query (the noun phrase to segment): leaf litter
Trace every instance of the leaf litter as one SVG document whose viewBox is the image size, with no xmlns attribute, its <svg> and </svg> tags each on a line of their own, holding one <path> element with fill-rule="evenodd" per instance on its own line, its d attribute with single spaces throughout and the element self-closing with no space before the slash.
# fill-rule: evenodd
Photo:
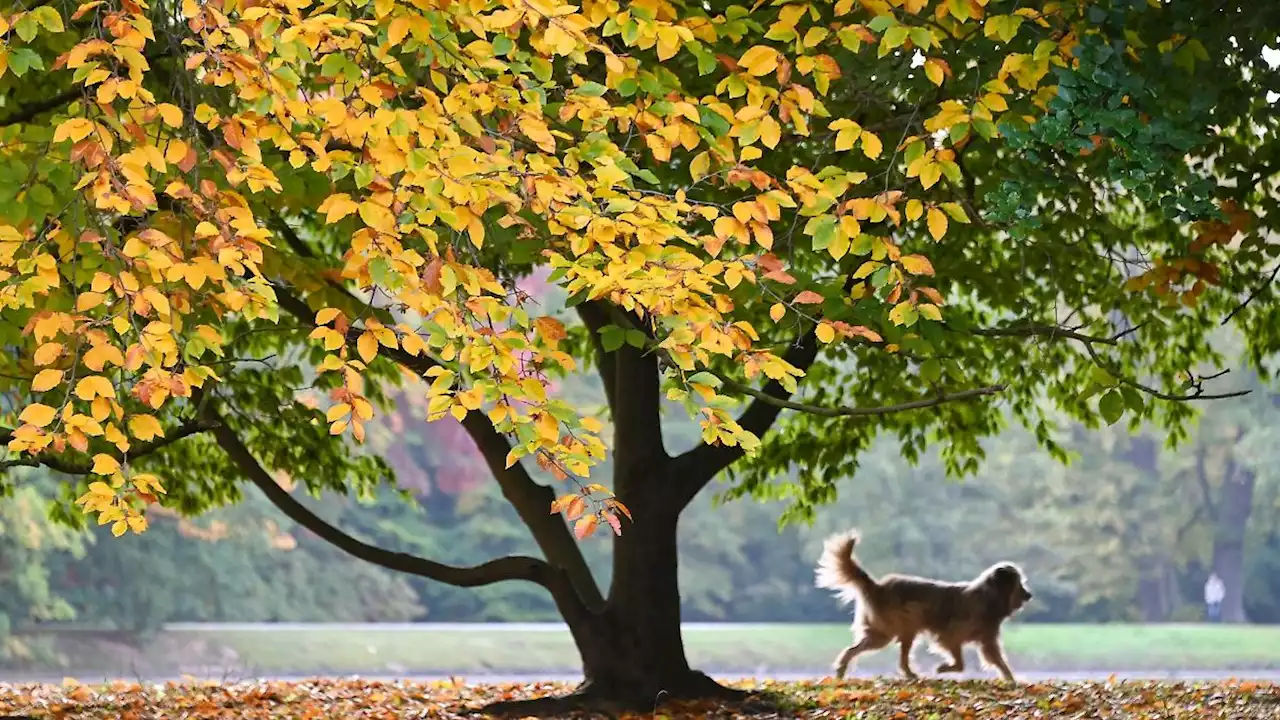
<svg viewBox="0 0 1280 720">
<path fill-rule="evenodd" d="M 1042 718 L 1280 718 L 1280 684 L 1244 680 L 1212 683 L 1129 681 L 1006 684 L 992 680 L 947 681 L 855 680 L 836 682 L 828 679 L 810 682 L 736 681 L 732 686 L 760 692 L 770 703 L 753 702 L 751 710 L 711 703 L 675 704 L 647 714 L 613 717 L 702 718 L 880 718 L 896 720 Z M 566 683 L 468 684 L 459 680 L 423 683 L 369 681 L 349 678 L 296 681 L 260 681 L 228 682 L 194 680 L 152 684 L 121 681 L 94 685 L 68 680 L 61 684 L 0 684 L 0 715 L 35 718 L 104 718 L 136 720 L 155 718 L 291 718 L 306 719 L 477 718 L 477 710 L 488 703 L 560 695 L 573 690 Z M 585 712 L 562 717 L 589 717 Z"/>
</svg>

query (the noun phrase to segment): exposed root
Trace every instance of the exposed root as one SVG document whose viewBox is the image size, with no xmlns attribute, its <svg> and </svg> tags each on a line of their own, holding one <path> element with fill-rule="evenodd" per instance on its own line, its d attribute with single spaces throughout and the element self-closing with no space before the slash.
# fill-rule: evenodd
<svg viewBox="0 0 1280 720">
<path fill-rule="evenodd" d="M 777 710 L 777 706 L 770 696 L 724 686 L 705 674 L 695 670 L 657 693 L 643 695 L 632 689 L 590 681 L 584 682 L 571 694 L 565 696 L 496 702 L 477 709 L 472 714 L 487 717 L 542 717 L 615 718 L 625 714 L 654 712 L 661 708 L 679 710 L 681 706 L 690 706 L 690 716 L 700 715 L 694 706 L 700 703 L 713 702 L 722 707 L 729 705 L 739 708 L 743 714 L 768 714 Z"/>
</svg>

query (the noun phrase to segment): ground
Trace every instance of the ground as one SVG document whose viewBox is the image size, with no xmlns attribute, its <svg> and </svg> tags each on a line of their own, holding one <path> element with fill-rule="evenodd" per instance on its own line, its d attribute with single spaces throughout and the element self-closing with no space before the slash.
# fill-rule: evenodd
<svg viewBox="0 0 1280 720">
<path fill-rule="evenodd" d="M 1249 681 L 1197 684 L 1142 682 L 1005 684 L 993 681 L 907 681 L 892 680 L 833 682 L 829 681 L 801 683 L 741 682 L 737 686 L 762 691 L 774 707 L 746 714 L 739 709 L 707 706 L 662 709 L 659 714 L 630 717 L 701 718 L 973 718 L 1000 720 L 1004 718 L 1274 718 L 1280 715 L 1280 686 Z M 459 683 L 383 683 L 348 680 L 321 680 L 309 682 L 175 683 L 142 686 L 130 683 L 95 686 L 67 682 L 60 685 L 0 685 L 0 714 L 45 718 L 107 718 L 123 720 L 158 718 L 351 718 L 474 718 L 473 710 L 484 703 L 565 692 L 569 688 L 555 683 L 469 686 Z"/>
<path fill-rule="evenodd" d="M 83 678 L 121 677 L 171 678 L 184 672 L 215 677 L 371 675 L 526 675 L 545 676 L 578 673 L 580 662 L 567 631 L 555 624 L 473 625 L 273 625 L 269 624 L 175 625 L 139 648 L 82 634 L 66 632 L 58 637 L 63 656 L 71 660 L 67 667 L 9 667 L 0 677 L 57 678 L 67 674 Z M 1280 626 L 1182 625 L 1082 625 L 1013 623 L 1006 629 L 1005 643 L 1015 671 L 1059 674 L 1206 671 L 1246 674 L 1280 670 Z M 848 624 L 722 624 L 688 624 L 684 633 L 688 655 L 693 666 L 725 675 L 821 674 L 849 639 Z M 867 672 L 890 673 L 898 662 L 895 648 L 861 658 L 858 665 Z M 917 656 L 926 667 L 934 661 L 921 650 Z"/>
</svg>

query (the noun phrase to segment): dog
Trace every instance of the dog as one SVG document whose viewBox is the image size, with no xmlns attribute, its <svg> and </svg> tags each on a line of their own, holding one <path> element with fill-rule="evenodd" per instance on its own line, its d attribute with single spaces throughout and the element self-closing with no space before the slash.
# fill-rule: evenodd
<svg viewBox="0 0 1280 720">
<path fill-rule="evenodd" d="M 900 643 L 899 670 L 910 680 L 918 677 L 910 666 L 910 655 L 916 636 L 927 635 L 936 653 L 950 660 L 937 666 L 937 673 L 959 673 L 964 671 L 963 645 L 977 642 L 984 664 L 994 667 L 1008 683 L 1014 680 L 1000 644 L 1001 624 L 1033 599 L 1020 567 L 1006 562 L 991 566 L 969 583 L 954 583 L 892 573 L 876 580 L 859 565 L 853 553 L 860 534 L 854 530 L 829 536 L 815 571 L 817 587 L 836 591 L 843 604 L 858 599 L 853 625 L 854 644 L 842 650 L 833 664 L 834 676 L 840 680 L 858 655 L 884 648 L 895 640 Z"/>
</svg>

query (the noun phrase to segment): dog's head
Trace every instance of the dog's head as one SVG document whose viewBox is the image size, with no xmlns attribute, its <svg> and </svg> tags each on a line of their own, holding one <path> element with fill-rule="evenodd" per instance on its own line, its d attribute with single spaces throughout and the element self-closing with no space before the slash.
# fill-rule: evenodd
<svg viewBox="0 0 1280 720">
<path fill-rule="evenodd" d="M 985 583 L 996 598 L 1005 616 L 1011 616 L 1022 608 L 1033 598 L 1033 594 L 1028 590 L 1024 574 L 1019 567 L 1011 563 L 1000 563 L 988 569 L 985 575 Z"/>
</svg>

